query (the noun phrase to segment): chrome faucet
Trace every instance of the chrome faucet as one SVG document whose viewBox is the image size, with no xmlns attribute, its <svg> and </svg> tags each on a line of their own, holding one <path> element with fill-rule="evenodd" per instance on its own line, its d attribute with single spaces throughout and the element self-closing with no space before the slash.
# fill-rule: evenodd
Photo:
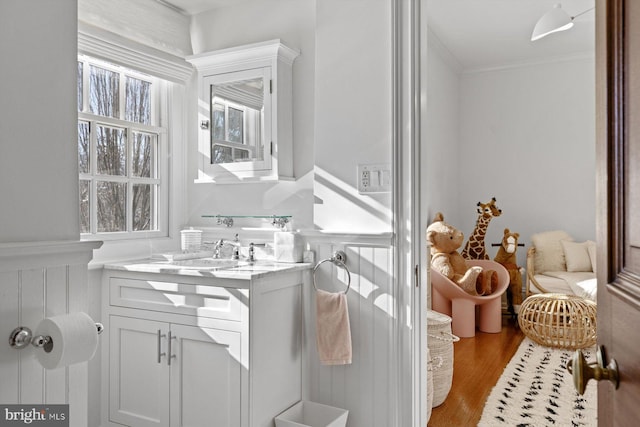
<svg viewBox="0 0 640 427">
<path fill-rule="evenodd" d="M 217 259 L 220 258 L 220 251 L 224 243 L 224 241 L 222 238 L 215 243 L 214 252 L 213 258 Z"/>
<path fill-rule="evenodd" d="M 249 245 L 248 256 L 248 261 L 250 262 L 254 262 L 255 260 L 254 256 L 255 250 L 254 246 L 255 246 L 253 242 L 252 241 Z"/>
<path fill-rule="evenodd" d="M 267 246 L 266 243 L 255 243 L 251 242 L 249 245 L 248 254 L 248 261 L 252 263 L 256 261 L 255 256 L 255 248 L 256 246 L 265 247 Z"/>
</svg>

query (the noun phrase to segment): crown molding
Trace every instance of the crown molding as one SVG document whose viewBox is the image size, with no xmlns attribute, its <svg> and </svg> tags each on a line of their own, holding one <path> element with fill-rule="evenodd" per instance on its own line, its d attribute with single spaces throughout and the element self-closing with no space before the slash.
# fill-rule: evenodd
<svg viewBox="0 0 640 427">
<path fill-rule="evenodd" d="M 498 65 L 485 67 L 469 68 L 462 71 L 462 74 L 473 74 L 490 72 L 511 70 L 512 69 L 525 68 L 534 66 L 576 61 L 589 60 L 595 61 L 595 52 L 591 51 L 584 51 L 569 55 L 561 55 L 538 59 L 533 60 L 529 60 Z"/>
<path fill-rule="evenodd" d="M 185 83 L 191 76 L 194 68 L 185 59 L 157 49 L 144 45 L 121 36 L 80 21 L 78 25 L 78 53 L 84 54 L 129 68 L 167 80 L 177 83 Z"/>
</svg>

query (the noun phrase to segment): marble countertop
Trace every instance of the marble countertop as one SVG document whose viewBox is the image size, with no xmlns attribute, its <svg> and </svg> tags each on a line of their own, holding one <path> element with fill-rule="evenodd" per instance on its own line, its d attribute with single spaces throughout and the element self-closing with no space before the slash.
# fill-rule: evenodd
<svg viewBox="0 0 640 427">
<path fill-rule="evenodd" d="M 311 263 L 286 263 L 263 260 L 253 262 L 224 259 L 203 258 L 190 260 L 172 261 L 152 259 L 145 259 L 105 264 L 105 269 L 166 274 L 172 274 L 185 276 L 206 277 L 226 279 L 251 280 L 279 273 L 309 270 L 313 267 Z"/>
</svg>

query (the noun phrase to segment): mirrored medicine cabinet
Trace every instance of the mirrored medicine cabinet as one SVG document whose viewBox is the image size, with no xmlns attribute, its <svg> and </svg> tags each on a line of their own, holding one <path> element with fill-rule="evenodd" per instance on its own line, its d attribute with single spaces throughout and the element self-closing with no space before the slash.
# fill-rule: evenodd
<svg viewBox="0 0 640 427">
<path fill-rule="evenodd" d="M 199 168 L 197 182 L 234 183 L 293 179 L 292 84 L 292 65 L 299 53 L 276 40 L 198 54 L 186 59 L 196 67 L 198 74 L 198 164 Z"/>
</svg>

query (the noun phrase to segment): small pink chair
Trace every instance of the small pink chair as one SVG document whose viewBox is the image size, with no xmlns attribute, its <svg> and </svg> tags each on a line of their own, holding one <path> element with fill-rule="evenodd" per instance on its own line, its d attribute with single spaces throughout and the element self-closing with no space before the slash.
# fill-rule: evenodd
<svg viewBox="0 0 640 427">
<path fill-rule="evenodd" d="M 475 337 L 476 325 L 476 312 L 475 307 L 479 305 L 479 331 L 490 333 L 499 333 L 502 327 L 501 310 L 502 303 L 501 297 L 508 287 L 510 280 L 508 272 L 501 264 L 490 260 L 466 260 L 467 266 L 480 266 L 487 270 L 495 270 L 498 274 L 498 286 L 495 292 L 487 296 L 474 296 L 467 293 L 455 283 L 435 270 L 431 270 L 432 296 L 432 310 L 448 315 L 452 318 L 452 334 L 461 337 Z"/>
</svg>

